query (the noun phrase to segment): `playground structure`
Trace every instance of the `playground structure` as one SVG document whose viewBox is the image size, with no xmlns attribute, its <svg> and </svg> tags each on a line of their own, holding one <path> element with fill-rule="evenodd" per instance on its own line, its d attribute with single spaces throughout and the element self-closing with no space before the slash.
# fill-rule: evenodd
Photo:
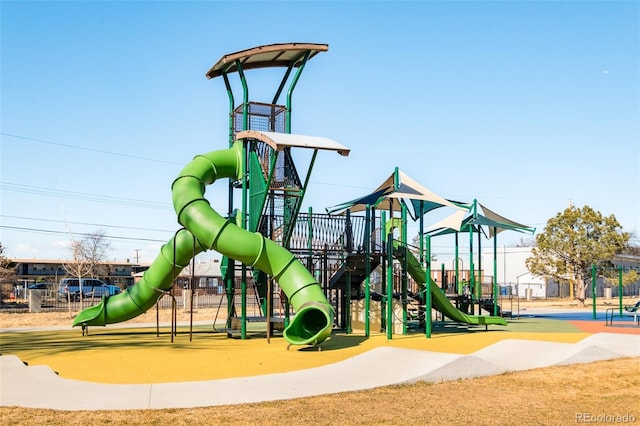
<svg viewBox="0 0 640 426">
<path fill-rule="evenodd" d="M 172 199 L 181 229 L 163 247 L 141 281 L 121 294 L 103 298 L 102 302 L 81 312 L 74 320 L 73 326 L 99 326 L 128 320 L 151 309 L 160 298 L 170 294 L 177 276 L 201 251 L 214 250 L 221 253 L 227 315 L 225 332 L 246 338 L 250 332 L 247 325 L 252 322 L 263 324 L 268 337 L 282 323 L 285 341 L 294 345 L 316 345 L 329 337 L 335 328 L 351 333 L 355 322 L 361 322 L 367 337 L 376 326 L 391 339 L 394 333 L 407 334 L 411 325 L 425 330 L 427 336 L 431 336 L 432 308 L 454 321 L 474 325 L 506 325 L 499 307 L 495 266 L 491 285 L 484 289 L 481 264 L 476 270 L 472 249 L 469 264 L 469 289 L 459 280 L 457 232 L 468 232 L 472 248 L 474 235 L 478 236 L 478 254 L 483 227 L 488 228 L 493 239 L 500 230 L 533 231 L 529 228 L 495 214 L 486 208 L 479 215 L 477 201 L 467 204 L 444 199 L 397 170 L 371 194 L 329 209 L 327 213 L 302 212 L 301 208 L 318 152 L 322 150 L 348 155 L 349 148 L 330 139 L 291 134 L 292 94 L 308 61 L 329 47 L 325 44 L 290 43 L 261 46 L 225 55 L 205 74 L 208 79 L 222 77 L 229 100 L 228 148 L 197 156 L 181 172 L 172 185 Z M 450 232 L 456 232 L 456 257 L 455 274 L 441 272 L 441 287 L 432 280 L 430 237 Z M 263 68 L 284 68 L 285 72 L 270 103 L 250 101 L 245 71 Z M 205 187 L 221 179 L 228 179 L 228 210 L 224 216 L 212 209 L 204 195 Z M 456 212 L 448 222 L 424 229 L 424 214 L 439 207 L 453 208 Z M 303 177 L 299 172 L 292 152 L 297 149 L 312 149 L 311 159 Z M 420 222 L 419 247 L 412 247 L 407 240 L 408 215 Z M 242 101 L 237 103 L 229 77 L 234 73 L 238 75 L 242 92 Z M 249 303 L 255 304 L 261 315 L 249 316 Z M 289 81 L 284 105 L 278 103 Z"/>
</svg>

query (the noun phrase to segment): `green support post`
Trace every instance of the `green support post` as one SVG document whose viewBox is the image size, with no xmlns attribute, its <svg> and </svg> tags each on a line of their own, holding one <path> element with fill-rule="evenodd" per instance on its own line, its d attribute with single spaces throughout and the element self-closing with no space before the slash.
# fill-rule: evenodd
<svg viewBox="0 0 640 426">
<path fill-rule="evenodd" d="M 419 225 L 419 255 L 420 253 L 419 259 L 420 265 L 424 265 L 424 236 L 425 238 L 424 231 L 424 201 L 420 200 L 419 204 L 420 208 Z M 425 309 L 426 312 L 426 306 Z"/>
<path fill-rule="evenodd" d="M 474 226 L 470 225 L 469 233 L 470 239 L 469 238 L 470 253 L 470 286 L 471 304 L 472 314 L 476 313 L 475 312 L 474 298 L 476 294 L 476 284 L 474 263 L 473 252 L 473 246 Z M 474 198 L 472 206 L 472 215 L 473 219 L 477 219 L 477 200 Z"/>
<path fill-rule="evenodd" d="M 380 332 L 386 331 L 386 309 L 387 301 L 386 297 L 387 269 L 387 262 L 386 249 L 387 239 L 385 230 L 386 228 L 386 212 L 381 210 L 380 225 L 381 251 L 381 269 L 382 273 L 381 280 L 382 285 L 381 288 L 382 294 L 380 308 L 381 327 Z"/>
<path fill-rule="evenodd" d="M 309 260 L 313 258 L 313 238 L 314 234 L 313 225 L 313 210 L 310 205 L 308 208 L 308 236 L 307 240 L 308 256 Z M 290 322 L 290 312 L 287 303 L 287 308 L 285 312 L 285 324 L 288 326 Z M 307 267 L 311 272 L 312 266 L 311 262 L 307 262 Z M 327 294 L 326 288 L 321 284 L 321 287 L 323 287 L 323 291 Z M 316 277 L 316 280 L 321 283 L 320 277 Z M 315 271 L 313 276 L 316 276 Z"/>
<path fill-rule="evenodd" d="M 424 201 L 420 199 L 419 204 L 420 208 L 419 225 L 419 242 L 420 264 L 422 264 L 424 259 L 423 257 L 424 255 L 423 237 L 424 231 Z"/>
<path fill-rule="evenodd" d="M 392 331 L 393 319 L 392 315 L 393 311 L 393 259 L 392 255 L 393 237 L 392 232 L 386 232 L 387 223 L 385 211 L 381 211 L 381 228 L 385 233 L 385 251 L 383 255 L 386 261 L 386 282 L 386 295 L 383 299 L 386 303 L 384 307 L 385 308 L 382 313 L 384 318 L 386 318 L 385 328 L 388 341 L 392 339 Z"/>
<path fill-rule="evenodd" d="M 470 250 L 469 259 L 469 292 L 470 300 L 471 314 L 475 313 L 474 297 L 475 293 L 475 277 L 473 265 L 474 264 L 473 253 L 473 227 L 472 225 L 469 231 L 469 246 Z"/>
<path fill-rule="evenodd" d="M 240 213 L 241 215 L 241 226 L 245 231 L 247 228 L 247 196 L 248 192 L 247 179 L 247 158 L 248 152 L 246 139 L 243 143 L 242 172 L 242 198 L 241 203 L 242 209 Z M 243 262 L 241 272 L 241 339 L 247 339 L 247 267 Z"/>
<path fill-rule="evenodd" d="M 425 330 L 426 338 L 431 338 L 432 328 L 432 308 L 431 285 L 431 250 L 430 235 L 426 235 L 425 239 L 426 244 L 425 269 L 426 270 L 425 283 Z"/>
<path fill-rule="evenodd" d="M 346 330 L 346 334 L 352 334 L 351 313 L 351 290 L 352 280 L 351 271 L 347 269 L 346 277 L 345 294 L 346 298 L 345 305 L 346 313 L 345 311 L 346 326 L 347 324 Z"/>
<path fill-rule="evenodd" d="M 248 130 L 248 123 L 249 125 L 248 116 L 248 106 L 249 102 L 248 97 L 249 96 L 248 91 L 248 86 L 241 61 L 236 60 L 236 65 L 239 77 L 242 85 L 243 97 L 243 130 Z"/>
<path fill-rule="evenodd" d="M 444 261 L 441 265 L 441 276 L 440 291 L 444 294 L 446 295 L 446 288 L 447 280 L 445 279 L 446 267 Z M 442 313 L 441 317 L 444 321 L 444 316 Z"/>
<path fill-rule="evenodd" d="M 387 258 L 387 307 L 387 321 L 386 328 L 388 341 L 392 339 L 394 322 L 393 319 L 393 233 L 392 231 L 387 234 L 387 250 L 386 254 Z"/>
<path fill-rule="evenodd" d="M 408 318 L 407 311 L 408 305 L 407 300 L 408 296 L 407 259 L 406 253 L 402 258 L 402 288 L 401 295 L 402 299 L 403 331 L 403 336 L 408 334 L 407 324 Z M 402 203 L 402 216 L 401 237 L 403 250 L 407 250 L 407 213 L 406 204 Z"/>
<path fill-rule="evenodd" d="M 308 209 L 308 221 L 307 225 L 308 230 L 307 247 L 308 251 L 307 256 L 308 254 L 309 259 L 311 259 L 313 255 L 313 239 L 314 235 L 313 230 L 313 210 L 311 206 L 309 206 Z"/>
<path fill-rule="evenodd" d="M 469 306 L 471 310 L 470 314 L 475 315 L 475 266 L 473 262 L 470 265 L 469 273 L 470 277 L 469 282 L 469 292 L 470 302 Z"/>
<path fill-rule="evenodd" d="M 457 289 L 457 294 L 460 295 L 464 292 L 463 291 L 462 285 L 459 278 L 459 250 L 458 233 L 456 230 L 455 235 L 455 277 Z"/>
<path fill-rule="evenodd" d="M 493 305 L 493 315 L 498 317 L 498 293 L 499 295 L 497 284 L 497 229 L 498 228 L 494 227 L 493 238 L 494 236 L 493 247 L 493 285 L 492 289 L 494 302 Z"/>
<path fill-rule="evenodd" d="M 596 320 L 596 288 L 597 272 L 596 265 L 592 263 L 592 275 L 592 306 L 592 310 L 593 320 Z"/>
<path fill-rule="evenodd" d="M 227 257 L 223 257 L 221 265 L 221 273 L 224 265 L 226 271 L 222 273 L 225 283 L 225 292 L 227 300 L 227 313 L 226 328 L 231 328 L 231 319 L 235 308 L 233 302 L 234 297 L 235 275 L 235 260 Z M 229 104 L 229 149 L 234 144 L 234 120 L 233 113 L 235 106 L 235 101 L 233 93 L 227 73 L 225 71 L 222 75 L 228 96 Z M 228 217 L 231 218 L 233 211 L 233 180 L 230 179 L 228 185 Z"/>
<path fill-rule="evenodd" d="M 243 140 L 242 173 L 242 190 L 240 227 L 246 230 L 247 198 L 248 191 L 247 180 L 247 161 L 248 151 L 247 142 Z M 247 266 L 242 262 L 241 271 L 241 339 L 247 339 L 247 331 L 246 326 L 247 314 L 246 310 L 247 306 Z M 239 77 L 242 85 L 243 97 L 243 130 L 248 130 L 249 125 L 248 116 L 248 106 L 249 102 L 248 97 L 248 87 L 242 64 L 238 59 L 236 65 Z"/>
<path fill-rule="evenodd" d="M 281 94 L 293 68 L 293 64 L 290 64 L 284 74 L 280 84 L 278 88 L 275 93 L 271 103 L 276 105 Z"/>
<path fill-rule="evenodd" d="M 618 276 L 619 302 L 619 315 L 621 319 L 623 316 L 623 270 L 622 265 L 620 265 L 618 271 Z"/>
<path fill-rule="evenodd" d="M 371 207 L 367 204 L 366 208 L 365 225 L 365 235 L 364 239 L 365 249 L 365 336 L 370 337 L 370 273 L 370 254 L 371 256 L 370 248 L 371 226 Z"/>
<path fill-rule="evenodd" d="M 228 77 L 229 76 L 225 73 L 221 76 L 223 76 L 224 83 L 227 91 L 229 103 L 229 129 L 228 127 L 229 135 L 229 147 L 233 146 L 234 138 L 234 120 L 233 113 L 235 106 L 235 102 L 233 93 Z"/>
<path fill-rule="evenodd" d="M 292 102 L 292 94 L 303 70 L 310 55 L 309 51 L 305 53 L 304 57 L 297 70 L 294 76 L 289 88 L 287 92 L 286 101 L 286 109 L 285 114 L 286 118 L 285 123 L 285 133 L 291 133 L 291 124 Z"/>
<path fill-rule="evenodd" d="M 478 227 L 478 232 L 477 237 L 478 247 L 477 251 L 478 255 L 478 281 L 476 284 L 476 296 L 478 300 L 478 315 L 482 314 L 481 313 L 481 308 L 480 301 L 483 297 L 482 290 L 482 282 L 483 277 L 482 262 L 481 252 L 482 254 L 481 238 L 481 234 L 480 227 Z"/>
</svg>

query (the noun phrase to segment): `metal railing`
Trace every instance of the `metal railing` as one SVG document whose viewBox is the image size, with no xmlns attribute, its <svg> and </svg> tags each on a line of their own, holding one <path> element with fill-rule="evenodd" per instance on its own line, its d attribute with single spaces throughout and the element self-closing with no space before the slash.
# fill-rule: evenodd
<svg viewBox="0 0 640 426">
<path fill-rule="evenodd" d="M 82 303 L 77 300 L 69 300 L 59 295 L 57 290 L 27 290 L 27 293 L 21 292 L 14 297 L 3 300 L 0 304 L 0 312 L 11 313 L 44 312 L 78 312 L 85 308 L 98 304 L 102 299 L 102 297 L 94 296 L 88 293 L 83 297 Z M 197 289 L 194 295 L 194 306 L 196 309 L 213 308 L 217 307 L 222 296 L 218 294 L 216 288 L 208 288 L 204 289 Z M 184 309 L 189 306 L 189 300 L 185 300 L 180 289 L 176 290 L 175 294 L 177 305 L 177 309 Z M 171 309 L 171 302 L 170 298 L 161 298 L 158 304 L 160 309 Z M 39 306 L 34 306 L 34 298 L 30 298 L 29 292 L 39 292 Z"/>
</svg>

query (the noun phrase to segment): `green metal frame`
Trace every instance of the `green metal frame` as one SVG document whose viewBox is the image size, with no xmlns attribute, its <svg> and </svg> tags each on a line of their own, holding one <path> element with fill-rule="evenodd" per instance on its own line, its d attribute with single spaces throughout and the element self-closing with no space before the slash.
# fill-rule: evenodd
<svg viewBox="0 0 640 426">
<path fill-rule="evenodd" d="M 371 265 L 370 261 L 371 251 L 371 232 L 372 228 L 371 223 L 371 205 L 366 205 L 365 228 L 365 239 L 364 243 L 365 247 L 365 334 L 368 338 L 370 335 L 370 284 Z"/>
<path fill-rule="evenodd" d="M 407 260 L 406 256 L 402 256 L 402 286 L 401 290 L 403 323 L 403 335 L 408 335 L 408 330 L 407 326 L 408 318 L 407 310 L 408 306 L 408 277 Z M 401 240 L 403 247 L 407 247 L 407 211 L 406 204 L 402 202 L 401 218 L 402 216 L 401 236 Z"/>
<path fill-rule="evenodd" d="M 431 283 L 431 235 L 426 235 L 425 240 L 426 251 L 425 260 L 425 307 L 425 334 L 427 338 L 431 338 L 432 332 L 432 306 Z"/>
<path fill-rule="evenodd" d="M 252 173 L 252 162 L 255 155 L 255 145 L 243 142 L 243 157 L 241 187 L 242 204 L 239 221 L 243 229 L 255 232 L 270 192 L 269 185 L 273 178 L 279 152 L 271 156 L 267 181 L 265 182 L 262 173 Z M 249 90 L 242 62 L 237 60 L 221 71 L 229 101 L 229 147 L 234 143 L 234 112 L 236 107 L 234 95 L 229 81 L 228 72 L 234 64 L 242 86 L 242 130 L 249 130 Z M 299 64 L 287 91 L 285 110 L 285 133 L 291 133 L 292 96 L 301 74 L 311 54 L 311 50 L 305 50 L 297 57 L 291 60 L 273 97 L 272 104 L 276 104 L 282 93 L 290 76 L 295 64 Z M 227 328 L 234 313 L 234 306 L 235 262 L 231 259 L 223 258 L 224 276 L 227 299 Z M 303 185 L 298 195 L 298 199 L 294 208 L 288 215 L 290 223 L 285 225 L 285 233 L 283 241 L 283 246 L 287 247 L 292 234 L 293 226 L 299 213 L 308 184 L 317 153 L 317 148 L 314 153 Z M 242 264 L 241 291 L 241 338 L 246 340 L 247 334 L 246 326 L 247 320 L 246 312 L 247 284 L 247 266 Z M 229 182 L 228 217 L 232 218 L 234 207 L 234 182 Z M 255 183 L 258 177 L 263 180 L 262 185 Z M 261 299 L 265 301 L 269 296 L 261 294 Z M 248 185 L 250 178 L 254 183 Z M 267 305 L 262 307 L 267 310 Z"/>
</svg>

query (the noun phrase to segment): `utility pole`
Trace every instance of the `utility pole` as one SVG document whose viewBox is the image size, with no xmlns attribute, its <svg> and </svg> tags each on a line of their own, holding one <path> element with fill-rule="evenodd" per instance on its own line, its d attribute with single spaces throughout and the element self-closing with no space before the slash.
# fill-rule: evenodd
<svg viewBox="0 0 640 426">
<path fill-rule="evenodd" d="M 135 251 L 136 255 L 136 264 L 139 264 L 139 252 L 142 250 L 138 249 L 133 250 Z"/>
</svg>

